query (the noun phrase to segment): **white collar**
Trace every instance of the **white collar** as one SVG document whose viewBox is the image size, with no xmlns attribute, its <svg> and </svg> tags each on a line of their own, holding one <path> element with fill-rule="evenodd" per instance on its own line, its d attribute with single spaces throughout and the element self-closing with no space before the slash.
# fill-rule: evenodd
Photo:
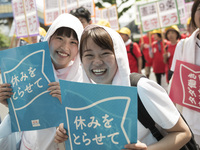
<svg viewBox="0 0 200 150">
<path fill-rule="evenodd" d="M 132 43 L 131 39 L 128 39 L 125 43 L 126 46 Z"/>
</svg>

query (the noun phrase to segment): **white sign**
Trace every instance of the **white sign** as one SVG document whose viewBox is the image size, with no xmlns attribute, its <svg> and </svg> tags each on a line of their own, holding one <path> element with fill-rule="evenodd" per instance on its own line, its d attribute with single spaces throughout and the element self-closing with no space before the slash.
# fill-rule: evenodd
<svg viewBox="0 0 200 150">
<path fill-rule="evenodd" d="M 39 23 L 37 13 L 35 0 L 13 0 L 12 2 L 13 14 L 16 26 L 16 33 L 17 37 L 25 37 L 29 36 L 38 35 L 39 33 Z"/>
<path fill-rule="evenodd" d="M 143 31 L 145 32 L 160 28 L 164 28 L 175 24 L 179 24 L 180 21 L 179 20 L 178 12 L 176 0 L 163 0 L 156 2 L 148 3 L 144 5 L 139 6 L 139 10 L 142 26 Z"/>
</svg>

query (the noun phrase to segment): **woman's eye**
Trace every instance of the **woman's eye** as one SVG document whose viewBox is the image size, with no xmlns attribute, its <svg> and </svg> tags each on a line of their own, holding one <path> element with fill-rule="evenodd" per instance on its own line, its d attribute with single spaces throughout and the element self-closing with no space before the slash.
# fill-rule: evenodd
<svg viewBox="0 0 200 150">
<path fill-rule="evenodd" d="M 105 52 L 101 54 L 104 56 L 108 56 L 113 54 L 109 52 Z"/>
<path fill-rule="evenodd" d="M 93 55 L 91 54 L 85 54 L 84 57 L 93 57 Z"/>
<path fill-rule="evenodd" d="M 56 37 L 56 39 L 61 40 L 62 40 L 64 39 L 60 37 Z"/>
<path fill-rule="evenodd" d="M 90 54 L 88 54 L 84 56 L 88 57 L 92 57 L 94 55 Z"/>
<path fill-rule="evenodd" d="M 70 43 L 78 45 L 78 42 L 73 41 Z"/>
</svg>

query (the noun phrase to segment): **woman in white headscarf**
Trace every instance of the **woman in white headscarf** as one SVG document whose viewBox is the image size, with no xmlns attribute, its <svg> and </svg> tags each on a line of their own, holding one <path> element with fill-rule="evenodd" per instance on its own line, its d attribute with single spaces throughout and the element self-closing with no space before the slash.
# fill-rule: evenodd
<svg viewBox="0 0 200 150">
<path fill-rule="evenodd" d="M 108 84 L 126 86 L 130 86 L 130 81 L 129 76 L 130 74 L 127 55 L 125 46 L 123 41 L 117 32 L 109 28 L 95 25 L 90 25 L 85 28 L 81 38 L 80 49 L 80 56 L 85 73 L 84 74 L 84 82 L 98 84 Z M 124 147 L 128 149 L 157 150 L 172 150 L 179 149 L 189 141 L 191 137 L 191 134 L 189 129 L 183 120 L 168 96 L 165 90 L 155 82 L 150 80 L 146 78 L 141 78 L 137 84 L 138 92 L 142 102 L 150 115 L 158 125 L 168 132 L 168 133 L 163 139 L 158 142 L 157 141 L 148 129 L 146 129 L 138 120 L 138 143 L 134 144 L 128 144 Z M 59 143 L 68 138 L 63 136 L 64 130 L 60 125 L 56 132 L 55 141 Z"/>
<path fill-rule="evenodd" d="M 48 89 L 53 97 L 57 97 L 61 102 L 60 88 L 59 84 L 58 79 L 81 82 L 82 80 L 82 69 L 78 51 L 79 43 L 80 39 L 83 29 L 82 25 L 78 18 L 70 14 L 62 14 L 56 19 L 50 27 L 45 37 L 45 41 L 48 41 L 50 53 L 56 79 L 57 82 L 53 82 L 49 84 L 49 88 Z M 44 130 L 24 131 L 22 134 L 20 149 L 23 150 L 56 150 L 60 149 L 57 143 L 53 141 L 55 135 L 56 129 L 54 126 L 53 128 L 43 129 Z M 7 84 L 0 86 L 5 89 L 3 91 L 7 90 L 7 92 L 11 92 L 7 89 L 12 89 Z M 3 98 L 5 99 L 0 99 L 0 102 L 5 103 L 7 98 Z"/>
<path fill-rule="evenodd" d="M 81 22 L 75 17 L 69 14 L 62 14 L 55 20 L 49 29 L 45 38 L 45 39 L 49 44 L 50 53 L 54 69 L 54 73 L 57 79 L 60 79 L 72 81 L 82 81 L 82 71 L 80 63 L 80 59 L 78 53 L 78 47 L 80 39 L 83 29 Z M 44 149 L 52 150 L 56 150 L 60 147 L 53 141 L 55 134 L 56 128 L 51 128 L 47 129 L 34 131 L 27 131 L 23 133 L 21 145 L 21 150 L 30 149 L 35 149 L 46 150 Z M 50 88 L 48 90 L 52 92 L 50 93 L 52 96 L 57 97 L 61 100 L 60 93 L 56 89 L 60 89 L 58 81 L 50 84 Z"/>
</svg>

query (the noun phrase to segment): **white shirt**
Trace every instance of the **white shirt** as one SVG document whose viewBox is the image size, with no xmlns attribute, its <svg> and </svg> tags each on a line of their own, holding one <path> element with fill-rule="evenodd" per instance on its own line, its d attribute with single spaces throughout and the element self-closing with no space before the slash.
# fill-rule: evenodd
<svg viewBox="0 0 200 150">
<path fill-rule="evenodd" d="M 154 120 L 158 125 L 165 129 L 169 129 L 173 127 L 177 122 L 180 116 L 179 112 L 177 110 L 166 92 L 162 87 L 155 82 L 146 78 L 141 78 L 138 83 L 137 87 L 138 89 L 138 93 L 144 105 L 148 112 Z M 130 71 L 129 69 L 127 53 L 125 45 L 123 41 L 117 32 L 109 28 L 101 26 L 109 33 L 109 34 L 113 41 L 114 49 L 117 63 L 118 67 L 118 70 L 113 80 L 112 85 L 117 85 L 130 86 L 130 77 L 129 79 Z M 157 141 L 150 132 L 150 130 L 147 130 L 139 121 L 137 122 L 138 128 L 138 140 L 148 145 L 155 143 Z M 83 81 L 92 83 L 91 80 L 86 77 L 85 78 L 86 74 L 84 74 L 84 79 L 88 79 Z"/>
<path fill-rule="evenodd" d="M 150 115 L 155 122 L 161 127 L 165 129 L 169 129 L 173 127 L 177 122 L 180 116 L 180 115 L 176 108 L 169 97 L 165 90 L 159 85 L 155 82 L 146 78 L 141 78 L 138 83 L 137 88 L 138 86 L 138 93 L 143 104 Z M 151 130 L 146 129 L 138 120 L 137 126 L 138 124 L 138 140 L 148 145 L 150 145 L 156 142 L 158 141 L 153 137 L 153 136 L 150 131 Z"/>
<path fill-rule="evenodd" d="M 198 43 L 200 46 L 200 41 L 197 37 L 197 36 L 199 33 L 199 29 L 195 30 L 192 35 L 188 38 L 181 40 L 177 45 L 173 59 L 171 70 L 174 71 L 175 67 L 176 60 L 179 60 L 190 63 L 200 66 L 200 48 L 198 47 L 196 43 Z M 186 120 L 187 122 L 194 134 L 200 135 L 200 126 L 199 124 L 200 112 L 195 111 L 191 109 L 184 107 L 182 109 L 182 114 Z"/>
</svg>

